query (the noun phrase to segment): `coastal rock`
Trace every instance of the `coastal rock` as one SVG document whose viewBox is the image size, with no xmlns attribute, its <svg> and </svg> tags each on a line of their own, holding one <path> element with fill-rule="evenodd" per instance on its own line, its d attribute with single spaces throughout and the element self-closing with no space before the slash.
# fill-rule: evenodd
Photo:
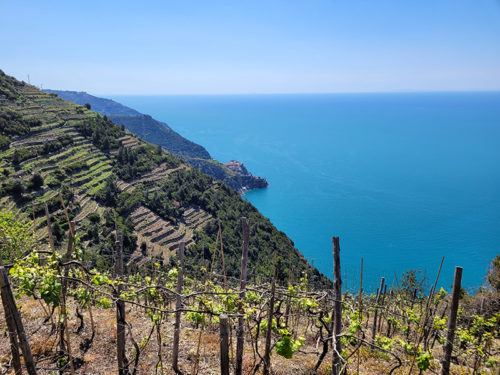
<svg viewBox="0 0 500 375">
<path fill-rule="evenodd" d="M 237 174 L 242 176 L 246 175 L 250 175 L 243 163 L 235 160 L 231 160 L 231 161 L 225 164 L 228 168 Z"/>
<path fill-rule="evenodd" d="M 257 189 L 267 188 L 269 185 L 266 179 L 261 177 L 255 176 L 249 173 L 247 169 L 243 163 L 235 160 L 232 160 L 224 165 L 231 171 L 235 173 L 235 178 L 238 182 L 240 186 L 239 189 L 240 193 L 244 194 L 243 193 L 250 190 Z"/>
</svg>

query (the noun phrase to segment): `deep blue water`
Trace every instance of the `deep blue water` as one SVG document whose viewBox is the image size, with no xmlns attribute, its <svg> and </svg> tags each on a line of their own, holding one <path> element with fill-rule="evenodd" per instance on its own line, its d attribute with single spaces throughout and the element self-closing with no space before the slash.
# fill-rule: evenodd
<svg viewBox="0 0 500 375">
<path fill-rule="evenodd" d="M 439 285 L 450 287 L 455 266 L 464 266 L 463 282 L 468 288 L 482 285 L 490 261 L 500 253 L 500 93 L 403 93 L 395 94 L 267 95 L 218 96 L 135 96 L 113 97 L 118 101 L 168 124 L 182 135 L 206 147 L 213 157 L 224 162 L 234 159 L 242 161 L 253 174 L 266 177 L 270 184 L 269 189 L 249 192 L 245 197 L 294 241 L 298 249 L 323 272 L 332 277 L 331 236 L 340 236 L 342 266 L 345 287 L 353 287 L 359 277 L 360 258 L 364 258 L 365 286 L 374 287 L 382 275 L 391 283 L 395 275 L 409 269 L 419 269 L 433 280 L 443 255 L 445 260 Z"/>
</svg>

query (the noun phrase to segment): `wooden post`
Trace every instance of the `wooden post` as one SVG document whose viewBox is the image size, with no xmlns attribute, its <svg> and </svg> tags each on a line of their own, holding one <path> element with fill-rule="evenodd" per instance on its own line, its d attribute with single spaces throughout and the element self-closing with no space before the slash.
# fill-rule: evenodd
<svg viewBox="0 0 500 375">
<path fill-rule="evenodd" d="M 374 312 L 374 316 L 372 330 L 372 344 L 374 344 L 377 330 L 378 309 L 378 306 L 381 295 L 384 287 L 385 279 L 386 278 L 382 277 L 381 280 L 379 288 L 377 293 L 375 310 Z"/>
<path fill-rule="evenodd" d="M 220 316 L 220 351 L 221 371 L 221 375 L 229 375 L 229 344 L 228 337 L 229 339 L 228 320 L 228 316 L 224 314 Z"/>
<path fill-rule="evenodd" d="M 361 257 L 360 281 L 359 294 L 359 318 L 360 324 L 362 324 L 363 316 L 363 257 Z M 357 353 L 357 375 L 359 375 L 360 359 L 360 351 L 358 348 Z"/>
<path fill-rule="evenodd" d="M 68 360 L 71 374 L 74 375 L 73 359 L 71 347 L 71 342 L 69 329 L 67 323 L 67 310 L 66 299 L 67 287 L 69 271 L 69 267 L 65 266 L 63 275 L 62 286 L 60 296 L 61 303 L 60 310 L 62 314 L 63 319 L 59 326 L 60 328 L 60 347 L 61 353 L 64 353 L 65 349 L 67 350 L 68 354 Z M 73 228 L 74 222 L 68 221 L 69 228 L 68 237 L 67 251 L 65 255 L 64 261 L 68 263 L 71 259 L 71 256 L 73 244 L 74 235 Z M 64 342 L 64 336 L 66 336 L 66 348 Z M 67 216 L 66 209 L 63 204 L 63 206 Z M 60 374 L 64 372 L 63 370 L 60 370 Z M 62 198 L 61 195 L 61 202 L 63 203 Z M 69 219 L 69 216 L 66 217 Z"/>
<path fill-rule="evenodd" d="M 385 284 L 384 287 L 384 291 L 382 295 L 381 302 L 381 306 L 384 306 L 386 294 L 387 292 L 387 284 Z M 377 327 L 377 331 L 380 332 L 382 327 L 382 323 L 383 313 L 381 312 L 378 323 Z"/>
<path fill-rule="evenodd" d="M 220 242 L 220 247 L 222 262 L 223 279 L 224 285 L 224 290 L 227 291 L 227 281 L 226 274 L 225 263 L 223 247 L 223 241 L 221 224 L 220 219 L 221 218 L 217 217 L 218 222 L 218 226 Z M 217 249 L 213 250 L 216 251 L 216 250 Z"/>
<path fill-rule="evenodd" d="M 117 239 L 115 243 L 116 247 L 115 276 L 118 283 L 116 290 L 116 307 L 117 341 L 117 349 L 118 371 L 119 375 L 125 375 L 129 374 L 128 365 L 128 360 L 126 356 L 126 332 L 125 305 L 124 301 L 120 298 L 121 292 L 123 288 L 121 284 L 123 273 L 123 239 L 122 235 L 117 235 Z"/>
<path fill-rule="evenodd" d="M 173 354 L 172 363 L 172 367 L 175 373 L 179 373 L 178 362 L 179 347 L 180 331 L 180 326 L 181 312 L 179 311 L 182 307 L 182 289 L 183 283 L 184 261 L 184 257 L 185 243 L 181 242 L 179 246 L 179 255 L 178 253 L 179 262 L 178 277 L 176 289 L 176 308 L 174 328 Z"/>
<path fill-rule="evenodd" d="M 361 258 L 360 280 L 359 295 L 359 305 L 360 321 L 362 321 L 362 310 L 363 304 L 362 306 L 363 294 L 363 258 Z"/>
<path fill-rule="evenodd" d="M 2 266 L 0 266 L 0 286 L 2 290 L 2 297 L 5 296 L 6 300 L 7 309 L 10 313 L 14 321 L 15 327 L 23 355 L 26 368 L 29 375 L 35 375 L 37 374 L 31 351 L 24 329 L 24 327 L 11 290 L 7 270 Z"/>
<path fill-rule="evenodd" d="M 291 297 L 289 294 L 286 299 L 285 321 L 285 326 L 288 330 L 289 324 L 289 319 L 291 307 Z M 289 256 L 288 277 L 288 287 L 290 287 L 292 283 L 291 284 L 292 278 L 292 254 L 291 251 Z M 255 280 L 254 283 L 255 285 Z"/>
<path fill-rule="evenodd" d="M 47 203 L 45 203 L 45 208 L 47 224 L 48 237 L 50 246 L 52 251 L 55 251 L 55 247 L 52 234 L 52 230 L 51 226 L 50 217 L 49 211 Z"/>
<path fill-rule="evenodd" d="M 3 308 L 4 308 L 5 318 L 7 325 L 10 343 L 12 356 L 12 363 L 14 370 L 15 375 L 19 375 L 22 374 L 21 364 L 19 352 L 19 347 L 17 338 L 15 322 L 8 304 L 7 302 L 8 298 L 6 292 L 2 286 L 1 291 L 1 296 Z M 3 266 L 2 258 L 0 253 L 0 266 Z M 3 286 L 3 282 L 0 281 L 0 285 Z M 3 278 L 2 274 L 0 274 L 0 278 Z"/>
<path fill-rule="evenodd" d="M 277 271 L 275 265 L 271 289 L 271 297 L 269 303 L 266 337 L 264 359 L 264 366 L 263 375 L 269 375 L 271 366 L 270 359 L 271 345 L 272 323 L 274 311 L 275 295 L 276 279 Z"/>
<path fill-rule="evenodd" d="M 462 267 L 455 267 L 454 282 L 453 287 L 452 298 L 449 317 L 447 331 L 447 335 L 443 350 L 444 351 L 444 355 L 442 363 L 441 375 L 450 375 L 450 364 L 453 347 L 453 343 L 454 339 L 456 326 L 457 316 L 461 287 Z"/>
<path fill-rule="evenodd" d="M 243 236 L 242 253 L 241 266 L 240 289 L 239 295 L 240 303 L 238 322 L 237 337 L 236 363 L 235 370 L 235 375 L 242 375 L 242 366 L 244 346 L 244 313 L 242 304 L 246 296 L 247 270 L 250 224 L 250 220 L 246 218 L 242 218 L 242 228 Z"/>
<path fill-rule="evenodd" d="M 342 361 L 341 354 L 341 343 L 339 335 L 341 334 L 342 326 L 342 282 L 341 275 L 340 254 L 339 237 L 332 237 L 333 247 L 334 278 L 334 307 L 333 316 L 334 320 L 332 340 L 332 347 L 333 351 L 332 362 L 332 374 L 337 375 L 341 374 Z"/>
</svg>

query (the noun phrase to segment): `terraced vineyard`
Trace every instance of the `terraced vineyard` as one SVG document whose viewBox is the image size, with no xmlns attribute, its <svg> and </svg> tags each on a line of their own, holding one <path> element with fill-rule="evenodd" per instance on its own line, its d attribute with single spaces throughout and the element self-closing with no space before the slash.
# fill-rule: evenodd
<svg viewBox="0 0 500 375">
<path fill-rule="evenodd" d="M 23 178 L 27 184 L 31 172 L 39 173 L 45 182 L 49 183 L 57 178 L 55 174 L 63 168 L 77 163 L 79 167 L 76 171 L 62 180 L 61 184 L 69 187 L 74 195 L 72 202 L 81 208 L 74 219 L 78 227 L 89 214 L 97 213 L 101 215 L 106 208 L 95 199 L 95 194 L 104 188 L 107 180 L 113 175 L 113 153 L 105 153 L 93 145 L 91 140 L 82 136 L 76 126 L 79 120 L 83 120 L 96 115 L 88 110 L 39 91 L 31 86 L 25 85 L 18 90 L 28 104 L 13 107 L 26 119 L 38 119 L 43 116 L 47 122 L 31 128 L 30 134 L 16 138 L 11 143 L 11 148 L 3 152 L 0 157 L 7 159 L 14 149 L 24 149 L 37 155 L 20 163 L 12 175 L 13 178 Z M 153 256 L 162 254 L 163 258 L 168 260 L 171 252 L 178 248 L 180 241 L 193 245 L 193 231 L 202 227 L 212 216 L 202 210 L 188 207 L 182 215 L 183 222 L 176 224 L 162 218 L 141 204 L 132 212 L 138 243 L 146 241 L 149 250 L 147 254 L 135 253 L 131 260 L 142 259 L 143 262 Z M 137 179 L 127 182 L 119 180 L 117 185 L 120 190 L 133 193 L 138 184 L 168 179 L 169 175 L 189 166 L 184 164 L 169 169 L 167 163 L 162 163 L 156 168 Z M 48 155 L 40 155 L 37 147 L 56 140 L 63 135 L 70 136 L 73 142 L 68 146 Z M 145 143 L 129 134 L 125 134 L 118 139 L 123 147 L 134 150 Z M 40 190 L 35 198 L 35 202 L 40 203 L 55 197 L 58 192 Z M 41 232 L 40 239 L 45 232 L 45 220 L 41 220 L 37 228 Z M 4 203 L 13 207 L 14 201 L 5 197 Z M 57 217 L 61 208 L 52 213 Z"/>
<path fill-rule="evenodd" d="M 153 261 L 165 264 L 172 261 L 181 242 L 186 243 L 188 268 L 194 273 L 199 272 L 204 261 L 213 251 L 218 231 L 217 216 L 221 219 L 223 244 L 228 250 L 228 270 L 239 262 L 236 255 L 239 246 L 239 217 L 247 216 L 256 224 L 250 249 L 250 267 L 255 268 L 252 272 L 268 277 L 272 271 L 265 262 L 259 262 L 259 258 L 268 257 L 277 252 L 282 257 L 280 274 L 287 275 L 287 264 L 294 264 L 294 272 L 297 276 L 307 269 L 313 282 L 330 283 L 310 266 L 285 235 L 274 228 L 256 209 L 221 182 L 216 181 L 177 159 L 160 147 L 149 144 L 103 116 L 91 111 L 87 108 L 61 99 L 56 94 L 42 92 L 35 87 L 15 80 L 0 72 L 0 147 L 1 209 L 18 212 L 19 217 L 34 219 L 34 228 L 40 240 L 46 241 L 47 217 L 54 233 L 55 247 L 62 246 L 66 235 L 67 225 L 60 197 L 69 211 L 70 219 L 75 222 L 75 229 L 83 246 L 88 266 L 108 267 L 113 245 L 112 233 L 117 227 L 124 235 L 125 259 L 129 267 L 145 265 Z"/>
</svg>

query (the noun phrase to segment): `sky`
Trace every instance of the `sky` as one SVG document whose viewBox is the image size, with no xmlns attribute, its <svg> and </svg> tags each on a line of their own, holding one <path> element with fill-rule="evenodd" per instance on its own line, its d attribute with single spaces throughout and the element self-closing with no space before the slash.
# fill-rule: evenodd
<svg viewBox="0 0 500 375">
<path fill-rule="evenodd" d="M 20 79 L 45 88 L 84 91 L 97 95 L 300 93 L 433 91 L 500 90 L 500 0 L 314 0 L 148 1 L 93 1 L 17 1 L 0 0 L 0 69 Z"/>
</svg>

